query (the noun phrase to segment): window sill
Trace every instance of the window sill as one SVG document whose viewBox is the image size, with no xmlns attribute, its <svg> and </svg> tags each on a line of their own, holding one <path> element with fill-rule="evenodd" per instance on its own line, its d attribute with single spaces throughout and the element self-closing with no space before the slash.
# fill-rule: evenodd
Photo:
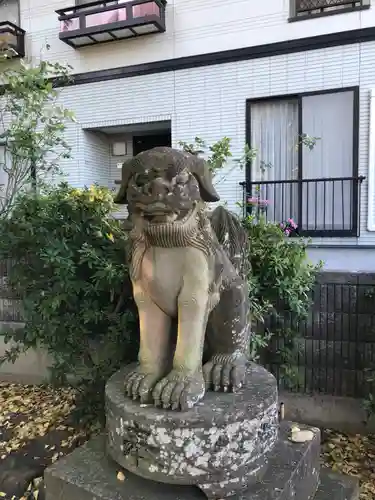
<svg viewBox="0 0 375 500">
<path fill-rule="evenodd" d="M 309 14 L 297 16 L 295 16 L 288 18 L 288 22 L 295 22 L 324 17 L 335 15 L 343 14 L 353 12 L 361 11 L 370 9 L 371 5 L 362 5 L 364 6 L 353 7 L 342 9 L 333 10 L 316 14 Z"/>
</svg>

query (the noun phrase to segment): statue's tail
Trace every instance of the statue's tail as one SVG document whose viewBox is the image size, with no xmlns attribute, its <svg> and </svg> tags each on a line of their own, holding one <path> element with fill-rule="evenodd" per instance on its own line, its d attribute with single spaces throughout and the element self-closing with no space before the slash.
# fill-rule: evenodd
<svg viewBox="0 0 375 500">
<path fill-rule="evenodd" d="M 211 214 L 211 225 L 215 233 L 220 244 L 224 249 L 237 272 L 245 280 L 250 270 L 249 251 L 249 240 L 248 235 L 239 218 L 235 215 L 231 213 L 222 206 L 218 206 Z"/>
</svg>

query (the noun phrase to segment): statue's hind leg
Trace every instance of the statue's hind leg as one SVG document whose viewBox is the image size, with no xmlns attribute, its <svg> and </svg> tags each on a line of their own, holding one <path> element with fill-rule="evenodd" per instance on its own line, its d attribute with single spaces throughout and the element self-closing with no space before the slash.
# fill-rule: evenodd
<svg viewBox="0 0 375 500">
<path fill-rule="evenodd" d="M 231 287 L 222 291 L 220 301 L 210 314 L 206 337 L 208 360 L 203 366 L 203 370 L 207 389 L 211 388 L 217 391 L 235 391 L 241 387 L 244 381 L 249 348 L 250 325 L 248 288 L 246 283 L 238 278 Z"/>
</svg>

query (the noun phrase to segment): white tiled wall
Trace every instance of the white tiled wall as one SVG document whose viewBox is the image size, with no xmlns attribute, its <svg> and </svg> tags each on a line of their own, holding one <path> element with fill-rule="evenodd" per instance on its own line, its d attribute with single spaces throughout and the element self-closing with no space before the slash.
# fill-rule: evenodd
<svg viewBox="0 0 375 500">
<path fill-rule="evenodd" d="M 264 44 L 299 38 L 374 26 L 375 18 L 375 7 L 367 10 L 342 14 L 292 23 L 288 23 L 291 0 L 203 0 L 168 0 L 166 15 L 166 33 L 141 37 L 133 40 L 128 40 L 84 48 L 76 50 L 59 40 L 59 21 L 55 10 L 74 5 L 74 0 L 20 0 L 21 27 L 27 31 L 27 56 L 40 58 L 41 49 L 48 43 L 51 47 L 47 56 L 49 60 L 70 63 L 76 73 L 174 58 Z"/>
<path fill-rule="evenodd" d="M 110 174 L 110 144 L 107 137 L 103 134 L 97 132 L 87 131 L 83 131 L 84 150 L 84 165 L 80 172 L 80 178 L 81 184 L 88 185 L 94 184 L 107 185 Z M 93 164 L 95 165 L 95 169 L 91 169 Z"/>
</svg>

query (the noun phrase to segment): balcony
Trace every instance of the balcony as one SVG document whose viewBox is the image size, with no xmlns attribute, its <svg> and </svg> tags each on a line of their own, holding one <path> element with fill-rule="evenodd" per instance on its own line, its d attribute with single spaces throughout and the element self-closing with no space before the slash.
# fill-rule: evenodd
<svg viewBox="0 0 375 500">
<path fill-rule="evenodd" d="M 361 185 L 365 177 L 360 177 L 351 177 L 266 181 L 258 181 L 240 183 L 243 188 L 244 214 L 251 215 L 258 217 L 262 215 L 268 222 L 284 223 L 291 219 L 297 224 L 297 234 L 302 236 L 321 237 L 359 237 L 359 220 L 361 193 Z"/>
<path fill-rule="evenodd" d="M 25 57 L 25 31 L 17 26 L 11 22 L 4 21 L 0 23 L 0 51 L 2 55 L 9 59 L 19 57 Z"/>
<path fill-rule="evenodd" d="M 154 33 L 161 33 L 165 31 L 165 14 L 166 0 L 111 0 L 109 1 L 96 1 L 58 10 L 55 12 L 59 15 L 60 27 L 59 38 L 66 43 L 74 48 L 121 40 Z"/>
<path fill-rule="evenodd" d="M 351 12 L 353 11 L 366 9 L 370 8 L 370 0 L 299 0 L 295 0 L 294 5 L 294 11 L 289 21 L 295 21 L 335 14 Z"/>
</svg>

